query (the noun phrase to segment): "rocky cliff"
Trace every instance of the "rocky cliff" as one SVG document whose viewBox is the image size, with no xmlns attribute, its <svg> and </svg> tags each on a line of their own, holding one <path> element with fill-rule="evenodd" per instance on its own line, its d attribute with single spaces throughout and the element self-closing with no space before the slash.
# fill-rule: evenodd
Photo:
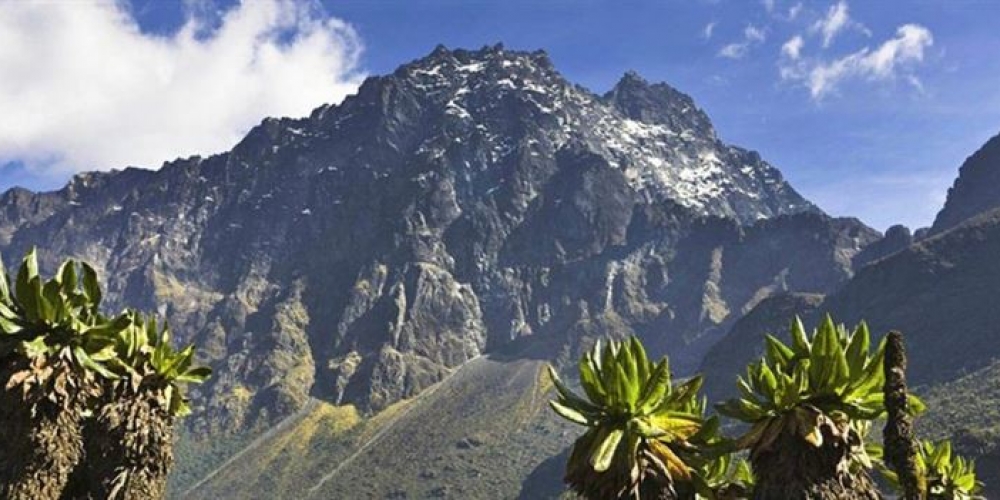
<svg viewBox="0 0 1000 500">
<path fill-rule="evenodd" d="M 880 235 L 853 219 L 830 219 L 794 191 L 758 154 L 720 142 L 707 116 L 679 91 L 629 74 L 603 97 L 564 80 L 543 52 L 516 52 L 497 46 L 475 51 L 439 49 L 387 75 L 368 78 L 355 95 L 336 105 L 322 105 L 304 119 L 266 119 L 228 153 L 170 161 L 155 171 L 138 169 L 78 175 L 62 190 L 44 194 L 12 189 L 0 198 L 0 250 L 9 261 L 36 244 L 48 269 L 67 255 L 87 260 L 101 270 L 114 306 L 159 307 L 185 341 L 197 341 L 216 375 L 195 393 L 198 417 L 190 421 L 192 435 L 208 436 L 264 427 L 302 407 L 310 397 L 372 413 L 420 392 L 479 354 L 503 350 L 541 358 L 571 354 L 582 335 L 639 333 L 655 350 L 671 352 L 680 370 L 695 368 L 701 354 L 744 312 L 779 291 L 825 293 L 852 277 L 854 256 Z"/>
<path fill-rule="evenodd" d="M 956 226 L 965 220 L 990 209 L 1000 207 L 1000 134 L 991 139 L 963 163 L 953 186 L 949 189 L 947 199 L 943 208 L 938 214 L 931 228 L 931 233 L 936 234 Z"/>
</svg>

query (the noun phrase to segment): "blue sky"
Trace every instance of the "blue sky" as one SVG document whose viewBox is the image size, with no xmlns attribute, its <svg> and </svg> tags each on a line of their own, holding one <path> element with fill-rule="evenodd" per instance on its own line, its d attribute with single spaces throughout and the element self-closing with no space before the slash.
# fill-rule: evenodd
<svg viewBox="0 0 1000 500">
<path fill-rule="evenodd" d="M 0 189 L 22 184 L 34 189 L 56 189 L 76 171 L 134 165 L 155 167 L 163 160 L 224 150 L 265 115 L 302 115 L 321 103 L 341 100 L 365 75 L 389 72 L 402 63 L 429 53 L 438 42 L 451 47 L 475 47 L 499 42 L 516 49 L 545 49 L 565 76 L 599 93 L 609 89 L 626 70 L 635 70 L 651 81 L 665 81 L 691 95 L 710 115 L 724 141 L 757 150 L 780 169 L 803 194 L 834 215 L 854 215 L 880 230 L 899 222 L 915 228 L 930 224 L 963 160 L 1000 129 L 1000 35 L 995 34 L 1000 4 L 992 0 L 918 1 L 637 1 L 327 0 L 320 5 L 290 0 L 261 0 L 240 6 L 231 2 L 135 0 L 128 4 L 55 2 L 34 9 L 14 0 L 0 0 L 0 33 L 13 33 L 13 43 L 0 44 L 0 74 L 16 76 L 13 83 L 0 83 L 0 108 L 15 110 L 6 127 L 0 123 Z"/>
</svg>

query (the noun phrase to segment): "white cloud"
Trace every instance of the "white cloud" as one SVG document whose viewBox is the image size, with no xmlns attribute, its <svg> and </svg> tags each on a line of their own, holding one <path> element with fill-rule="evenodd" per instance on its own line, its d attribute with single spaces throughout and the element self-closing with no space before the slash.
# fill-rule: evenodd
<svg viewBox="0 0 1000 500">
<path fill-rule="evenodd" d="M 761 0 L 761 2 L 765 9 L 767 13 L 770 13 L 774 11 L 775 7 L 775 1 L 777 0 Z"/>
<path fill-rule="evenodd" d="M 744 29 L 742 41 L 728 44 L 722 47 L 718 53 L 718 56 L 733 59 L 740 59 L 747 55 L 750 49 L 755 45 L 762 43 L 766 40 L 766 34 L 764 30 L 749 23 Z"/>
<path fill-rule="evenodd" d="M 801 36 L 797 35 L 783 43 L 781 50 L 782 55 L 790 59 L 795 60 L 800 59 L 801 51 L 804 45 L 804 40 Z"/>
<path fill-rule="evenodd" d="M 741 43 L 732 43 L 724 46 L 718 51 L 718 56 L 733 59 L 741 59 L 748 53 L 748 45 Z"/>
<path fill-rule="evenodd" d="M 327 16 L 305 0 L 255 0 L 242 3 L 209 19 L 189 4 L 187 21 L 176 34 L 154 36 L 143 34 L 123 3 L 108 0 L 97 2 L 0 2 L 0 105 L 5 119 L 0 120 L 0 165 L 16 160 L 37 174 L 53 174 L 134 165 L 151 167 L 180 156 L 218 152 L 230 148 L 248 129 L 266 116 L 301 116 L 322 103 L 337 102 L 356 89 L 360 79 L 356 69 L 362 45 L 355 31 L 342 21 Z"/>
<path fill-rule="evenodd" d="M 845 0 L 841 0 L 837 4 L 833 5 L 829 8 L 825 17 L 817 21 L 811 28 L 811 32 L 821 34 L 823 41 L 822 46 L 825 48 L 829 47 L 835 37 L 846 29 L 853 28 L 870 35 L 870 33 L 865 26 L 851 19 L 849 13 L 848 5 Z"/>
<path fill-rule="evenodd" d="M 717 22 L 714 21 L 707 24 L 703 29 L 702 33 L 702 37 L 707 40 L 707 39 L 711 39 Z"/>
<path fill-rule="evenodd" d="M 746 41 L 751 42 L 763 42 L 766 38 L 765 34 L 763 30 L 752 25 L 748 25 L 744 31 L 744 36 Z"/>
<path fill-rule="evenodd" d="M 780 71 L 783 79 L 800 82 L 808 88 L 812 97 L 818 100 L 836 90 L 839 84 L 848 79 L 863 79 L 875 81 L 883 81 L 892 80 L 899 76 L 922 91 L 919 79 L 908 70 L 913 66 L 923 61 L 926 49 L 933 45 L 933 34 L 925 27 L 913 24 L 908 24 L 898 28 L 895 37 L 889 39 L 873 50 L 867 47 L 832 61 L 810 60 L 799 60 L 789 64 L 781 64 Z"/>
</svg>

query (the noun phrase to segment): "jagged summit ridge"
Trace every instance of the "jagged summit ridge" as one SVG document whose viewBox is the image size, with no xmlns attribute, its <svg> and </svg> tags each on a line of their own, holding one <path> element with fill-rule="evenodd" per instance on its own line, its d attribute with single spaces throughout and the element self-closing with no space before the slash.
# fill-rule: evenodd
<svg viewBox="0 0 1000 500">
<path fill-rule="evenodd" d="M 106 278 L 111 304 L 163 309 L 176 329 L 201 346 L 217 373 L 196 398 L 205 410 L 193 425 L 198 435 L 269 424 L 314 397 L 375 412 L 424 390 L 470 359 L 523 339 L 552 345 L 611 330 L 649 334 L 689 361 L 739 310 L 777 290 L 822 291 L 850 276 L 850 257 L 870 239 L 867 228 L 830 220 L 786 185 L 779 172 L 751 152 L 723 144 L 693 100 L 668 86 L 629 75 L 604 97 L 566 81 L 543 52 L 517 52 L 496 46 L 474 51 L 440 49 L 387 75 L 372 77 L 340 104 L 321 106 L 305 118 L 267 118 L 228 153 L 169 162 L 156 171 L 134 169 L 79 176 L 61 191 L 50 193 L 10 192 L 0 198 L 0 253 L 15 256 L 34 244 L 42 248 L 42 266 L 70 256 L 91 262 Z M 775 258 L 770 238 L 786 237 L 800 263 Z"/>
<path fill-rule="evenodd" d="M 393 74 L 432 98 L 445 115 L 450 139 L 485 139 L 494 153 L 489 160 L 499 161 L 507 154 L 529 149 L 529 154 L 550 155 L 569 144 L 581 144 L 606 159 L 611 166 L 623 170 L 633 187 L 649 200 L 668 199 L 701 213 L 731 217 L 745 223 L 772 216 L 815 209 L 784 182 L 779 172 L 754 154 L 720 143 L 708 118 L 690 98 L 666 84 L 650 84 L 634 73 L 629 73 L 603 98 L 567 81 L 552 64 L 544 51 L 527 52 L 509 51 L 498 45 L 475 51 L 438 49 L 428 57 L 408 64 Z M 515 124 L 504 119 L 516 115 Z"/>
<path fill-rule="evenodd" d="M 611 91 L 604 94 L 604 100 L 611 104 L 628 118 L 648 123 L 656 123 L 664 125 L 673 130 L 687 130 L 701 137 L 716 138 L 716 133 L 712 124 L 706 113 L 698 107 L 692 98 L 664 82 L 651 84 L 636 71 L 628 70 Z"/>
<path fill-rule="evenodd" d="M 401 66 L 390 75 L 368 78 L 356 94 L 339 105 L 322 106 L 306 120 L 267 121 L 262 125 L 279 144 L 269 144 L 273 148 L 316 137 L 339 143 L 350 137 L 354 145 L 350 156 L 366 148 L 384 148 L 389 153 L 420 160 L 449 163 L 451 167 L 465 171 L 476 195 L 497 185 L 479 186 L 480 182 L 495 182 L 495 176 L 483 172 L 511 165 L 527 155 L 553 158 L 559 150 L 569 147 L 586 149 L 603 157 L 612 168 L 623 170 L 632 188 L 648 201 L 670 200 L 704 215 L 729 217 L 744 223 L 784 214 L 818 210 L 786 183 L 779 172 L 752 152 L 721 143 L 708 117 L 690 97 L 663 83 L 650 84 L 632 71 L 602 97 L 568 81 L 558 72 L 544 51 L 520 52 L 497 45 L 475 50 L 436 48 L 430 55 Z M 358 128 L 368 132 L 359 137 Z"/>
</svg>

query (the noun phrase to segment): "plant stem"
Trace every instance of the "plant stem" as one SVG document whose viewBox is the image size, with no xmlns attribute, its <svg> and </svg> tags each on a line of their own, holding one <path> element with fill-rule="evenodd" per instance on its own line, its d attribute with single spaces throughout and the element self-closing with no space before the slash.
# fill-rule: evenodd
<svg viewBox="0 0 1000 500">
<path fill-rule="evenodd" d="M 908 393 L 905 374 L 907 362 L 902 333 L 893 331 L 888 334 L 885 356 L 884 370 L 885 374 L 884 399 L 887 412 L 887 420 L 884 430 L 884 451 L 887 464 L 895 471 L 904 490 L 903 500 L 921 500 L 925 498 L 925 485 L 916 465 L 917 446 L 914 437 L 912 419 L 909 412 Z"/>
</svg>

